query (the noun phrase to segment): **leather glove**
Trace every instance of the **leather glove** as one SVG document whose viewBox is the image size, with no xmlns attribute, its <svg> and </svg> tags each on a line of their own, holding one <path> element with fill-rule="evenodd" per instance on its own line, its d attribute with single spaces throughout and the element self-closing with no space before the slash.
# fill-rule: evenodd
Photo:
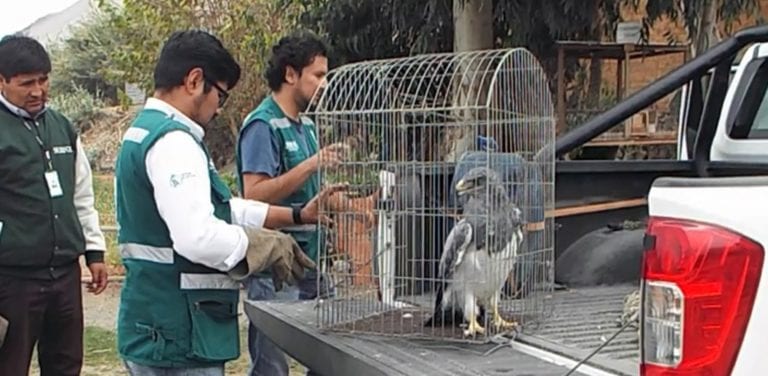
<svg viewBox="0 0 768 376">
<path fill-rule="evenodd" d="M 305 268 L 315 268 L 315 263 L 305 255 L 294 239 L 289 235 L 278 231 L 267 229 L 243 228 L 249 241 L 245 259 L 229 272 L 230 276 L 237 280 L 242 280 L 252 274 L 271 269 L 273 281 L 276 291 L 281 291 L 283 283 L 294 285 L 304 276 Z"/>
</svg>

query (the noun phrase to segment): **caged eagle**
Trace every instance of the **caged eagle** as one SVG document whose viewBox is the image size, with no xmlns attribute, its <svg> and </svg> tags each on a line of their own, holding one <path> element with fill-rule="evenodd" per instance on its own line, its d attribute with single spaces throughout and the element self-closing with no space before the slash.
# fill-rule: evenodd
<svg viewBox="0 0 768 376">
<path fill-rule="evenodd" d="M 462 218 L 452 229 L 446 240 L 439 267 L 439 274 L 442 281 L 438 287 L 434 312 L 424 325 L 456 324 L 461 322 L 468 323 L 463 335 L 472 336 L 485 333 L 485 328 L 479 323 L 484 321 L 485 311 L 490 306 L 493 315 L 491 323 L 498 330 L 508 330 L 517 327 L 516 322 L 505 321 L 500 315 L 498 306 L 502 288 L 515 265 L 516 259 L 524 238 L 524 225 L 520 210 L 511 200 L 504 187 L 498 174 L 489 168 L 478 167 L 470 170 L 456 185 L 456 192 L 464 203 Z"/>
</svg>

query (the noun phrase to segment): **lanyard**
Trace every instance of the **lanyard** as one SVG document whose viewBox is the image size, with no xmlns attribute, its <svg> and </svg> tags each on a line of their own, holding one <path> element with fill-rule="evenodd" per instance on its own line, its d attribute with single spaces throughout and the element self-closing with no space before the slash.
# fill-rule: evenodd
<svg viewBox="0 0 768 376">
<path fill-rule="evenodd" d="M 41 150 L 45 159 L 48 171 L 53 171 L 53 162 L 51 156 L 50 150 L 46 146 L 39 133 L 39 129 L 36 123 L 34 131 L 26 119 L 22 119 L 25 126 L 34 136 L 37 142 L 41 148 Z"/>
</svg>

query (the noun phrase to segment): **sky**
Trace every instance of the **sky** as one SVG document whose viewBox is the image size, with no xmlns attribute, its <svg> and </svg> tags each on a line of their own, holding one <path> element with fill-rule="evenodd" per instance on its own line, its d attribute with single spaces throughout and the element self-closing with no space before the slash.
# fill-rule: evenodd
<svg viewBox="0 0 768 376">
<path fill-rule="evenodd" d="M 10 0 L 6 3 L 13 5 L 4 5 L 3 13 L 0 17 L 0 37 L 19 31 L 38 19 L 48 14 L 60 11 L 75 3 L 78 0 L 19 0 L 15 1 Z M 1 0 L 4 4 L 7 0 Z"/>
</svg>

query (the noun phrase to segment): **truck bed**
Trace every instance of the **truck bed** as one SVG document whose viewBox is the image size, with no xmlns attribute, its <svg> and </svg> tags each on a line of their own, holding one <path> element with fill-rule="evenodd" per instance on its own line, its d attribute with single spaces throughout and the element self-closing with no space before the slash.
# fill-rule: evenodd
<svg viewBox="0 0 768 376">
<path fill-rule="evenodd" d="M 343 376 L 348 375 L 547 375 L 562 376 L 620 328 L 617 322 L 623 311 L 623 298 L 636 287 L 630 285 L 556 291 L 550 299 L 552 310 L 549 320 L 538 327 L 526 327 L 514 342 L 506 346 L 494 344 L 460 344 L 401 337 L 386 337 L 322 331 L 317 326 L 317 313 L 314 301 L 294 302 L 245 301 L 245 312 L 258 328 L 295 359 L 325 375 Z M 610 343 L 573 375 L 637 375 L 638 344 L 637 331 L 631 326 Z"/>
<path fill-rule="evenodd" d="M 553 294 L 550 317 L 540 326 L 526 328 L 520 336 L 519 341 L 544 350 L 577 360 L 583 359 L 595 350 L 620 329 L 621 325 L 619 321 L 624 309 L 624 298 L 639 287 L 635 285 L 620 285 L 607 287 L 594 287 L 557 291 Z M 638 374 L 639 354 L 639 338 L 637 328 L 630 325 L 586 363 L 620 375 L 634 376 Z"/>
</svg>

